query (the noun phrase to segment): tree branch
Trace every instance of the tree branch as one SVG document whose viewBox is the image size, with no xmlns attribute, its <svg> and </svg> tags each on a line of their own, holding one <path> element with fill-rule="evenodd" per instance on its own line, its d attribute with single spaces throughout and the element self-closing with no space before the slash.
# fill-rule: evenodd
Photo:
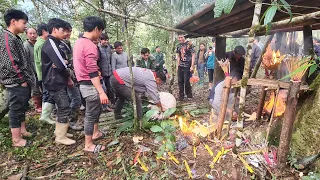
<svg viewBox="0 0 320 180">
<path fill-rule="evenodd" d="M 135 21 L 149 25 L 155 27 L 163 29 L 169 31 L 171 31 L 190 34 L 197 36 L 208 36 L 204 34 L 201 34 L 193 32 L 185 31 L 183 30 L 170 27 L 168 27 L 158 24 L 147 22 L 144 20 L 142 20 L 132 16 L 128 16 L 118 13 L 110 11 L 103 9 L 100 8 L 95 5 L 88 0 L 84 0 L 82 1 L 86 3 L 98 11 L 101 12 L 107 13 L 107 14 L 115 16 L 126 19 L 134 20 Z"/>
</svg>

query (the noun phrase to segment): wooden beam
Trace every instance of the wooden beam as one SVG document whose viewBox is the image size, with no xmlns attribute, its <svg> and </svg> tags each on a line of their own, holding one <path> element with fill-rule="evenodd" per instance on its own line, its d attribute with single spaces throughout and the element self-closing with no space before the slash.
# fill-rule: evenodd
<svg viewBox="0 0 320 180">
<path fill-rule="evenodd" d="M 285 82 L 277 80 L 265 79 L 259 79 L 252 78 L 248 79 L 248 85 L 253 86 L 267 87 L 269 89 L 277 89 L 278 86 L 283 89 L 289 89 L 290 84 L 289 82 Z M 311 89 L 306 85 L 301 85 L 300 88 L 300 90 L 306 91 Z M 241 81 L 238 81 L 237 84 L 233 85 L 236 87 L 237 86 L 238 88 L 241 84 Z"/>
<path fill-rule="evenodd" d="M 190 29 L 191 32 L 196 31 L 202 28 L 215 23 L 219 21 L 223 21 L 231 16 L 232 16 L 240 12 L 243 12 L 243 10 L 247 10 L 249 8 L 254 6 L 254 4 L 246 0 L 241 3 L 235 4 L 235 5 L 230 14 L 224 14 L 220 16 L 222 17 L 217 18 L 213 18 L 212 16 L 212 19 L 203 23 L 199 25 L 194 27 L 195 28 Z"/>
<path fill-rule="evenodd" d="M 217 37 L 216 40 L 216 48 L 215 53 L 216 59 L 215 57 L 214 78 L 214 85 L 213 87 L 217 86 L 215 85 L 222 81 L 225 77 L 224 73 L 222 69 L 219 65 L 217 61 L 219 58 L 219 60 L 226 57 L 226 38 L 224 37 Z"/>
<path fill-rule="evenodd" d="M 169 31 L 171 31 L 179 33 L 183 33 L 190 34 L 200 37 L 204 36 L 208 36 L 209 35 L 203 34 L 202 34 L 194 32 L 187 31 L 170 27 L 169 27 L 162 25 L 154 23 L 149 22 L 145 20 L 140 19 L 133 16 L 128 15 L 128 16 L 118 13 L 103 9 L 102 9 L 98 7 L 88 0 L 82 0 L 89 5 L 99 12 L 102 12 L 110 15 L 119 17 L 124 19 L 128 19 L 142 23 L 148 25 L 162 29 Z"/>
<path fill-rule="evenodd" d="M 261 120 L 261 118 L 263 110 L 265 103 L 265 99 L 267 91 L 266 89 L 267 89 L 266 87 L 262 87 L 261 90 L 261 94 L 259 103 L 257 111 L 257 120 Z"/>
</svg>

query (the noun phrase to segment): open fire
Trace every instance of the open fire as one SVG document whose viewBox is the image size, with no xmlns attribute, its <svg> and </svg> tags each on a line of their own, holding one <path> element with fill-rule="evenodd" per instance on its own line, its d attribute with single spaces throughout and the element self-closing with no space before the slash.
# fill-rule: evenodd
<svg viewBox="0 0 320 180">
<path fill-rule="evenodd" d="M 213 127 L 213 125 L 209 126 L 208 124 L 202 124 L 195 120 L 193 120 L 189 125 L 187 118 L 179 116 L 178 118 L 180 129 L 187 141 L 190 145 L 196 146 L 200 144 L 200 140 L 199 137 L 205 138 L 206 137 L 210 134 L 216 130 Z"/>
<path fill-rule="evenodd" d="M 288 90 L 280 90 L 279 93 L 276 103 L 274 115 L 274 117 L 278 117 L 282 115 L 285 111 L 286 107 L 286 101 Z M 275 102 L 275 94 L 273 91 L 270 96 L 269 101 L 266 102 L 264 106 L 264 113 L 271 115 L 273 106 Z"/>
<path fill-rule="evenodd" d="M 273 71 L 276 70 L 284 59 L 285 57 L 285 55 L 283 55 L 281 56 L 279 49 L 278 51 L 274 51 L 271 49 L 271 45 L 269 44 L 264 55 L 263 56 L 263 62 L 262 60 L 265 69 Z"/>
</svg>

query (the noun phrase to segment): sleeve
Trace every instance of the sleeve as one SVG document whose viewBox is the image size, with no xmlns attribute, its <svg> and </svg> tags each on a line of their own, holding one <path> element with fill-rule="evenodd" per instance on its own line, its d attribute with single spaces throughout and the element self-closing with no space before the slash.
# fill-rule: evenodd
<svg viewBox="0 0 320 180">
<path fill-rule="evenodd" d="M 196 46 L 192 45 L 191 44 L 190 51 L 192 54 L 195 53 L 195 47 Z"/>
<path fill-rule="evenodd" d="M 26 81 L 27 80 L 25 76 L 24 77 L 23 65 L 20 59 L 19 58 L 19 54 L 17 50 L 14 48 L 16 48 L 16 44 L 12 41 L 11 42 L 10 37 L 6 36 L 5 39 L 5 50 L 8 55 L 7 62 L 3 62 L 2 61 L 3 65 L 2 67 L 6 67 L 10 72 L 14 72 L 16 74 L 13 76 L 17 77 L 16 76 L 20 78 L 21 82 L 21 83 Z M 14 64 L 11 63 L 14 62 Z"/>
<path fill-rule="evenodd" d="M 150 64 L 151 67 L 150 68 L 153 72 L 156 71 L 156 64 L 155 59 L 152 59 L 151 62 L 151 66 Z"/>
<path fill-rule="evenodd" d="M 97 46 L 90 46 L 86 51 L 84 57 L 85 65 L 89 74 L 90 78 L 94 78 L 99 76 L 99 68 L 97 62 L 99 57 L 98 48 Z"/>
<path fill-rule="evenodd" d="M 114 52 L 111 57 L 111 61 L 112 71 L 116 70 L 116 56 Z"/>
<path fill-rule="evenodd" d="M 28 58 L 30 58 L 30 52 L 27 44 L 25 42 L 23 45 L 26 52 Z"/>
<path fill-rule="evenodd" d="M 42 76 L 42 72 L 41 67 L 42 66 L 41 59 L 41 48 L 39 46 L 35 46 L 34 51 L 34 59 L 35 67 L 38 79 L 41 80 Z"/>
<path fill-rule="evenodd" d="M 178 46 L 176 50 L 176 53 L 180 54 L 180 47 Z"/>
<path fill-rule="evenodd" d="M 145 87 L 146 85 L 147 92 L 152 99 L 156 103 L 160 102 L 160 98 L 156 82 L 152 80 L 149 80 L 145 82 Z"/>
</svg>

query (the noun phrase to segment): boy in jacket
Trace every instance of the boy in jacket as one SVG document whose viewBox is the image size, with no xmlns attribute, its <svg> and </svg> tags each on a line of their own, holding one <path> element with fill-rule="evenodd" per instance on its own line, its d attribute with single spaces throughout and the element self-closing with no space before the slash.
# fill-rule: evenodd
<svg viewBox="0 0 320 180">
<path fill-rule="evenodd" d="M 27 132 L 25 122 L 25 113 L 28 108 L 28 104 L 31 94 L 31 88 L 35 86 L 35 75 L 32 66 L 25 50 L 21 38 L 17 35 L 24 32 L 28 18 L 26 14 L 20 10 L 10 9 L 4 13 L 4 18 L 7 28 L 1 32 L 0 45 L 0 50 L 1 54 L 0 59 L 0 84 L 5 86 L 8 92 L 9 106 L 9 124 L 12 135 L 12 146 L 19 147 L 27 146 L 31 145 L 31 141 L 27 141 L 21 137 L 25 136 L 31 136 L 31 133 Z"/>
<path fill-rule="evenodd" d="M 57 18 L 49 19 L 48 26 L 49 36 L 42 48 L 41 56 L 42 62 L 42 77 L 43 83 L 45 87 L 48 91 L 57 105 L 57 118 L 55 130 L 55 134 L 56 136 L 55 141 L 62 144 L 66 145 L 70 145 L 75 143 L 75 141 L 67 137 L 67 133 L 69 125 L 70 117 L 70 102 L 67 90 L 68 87 L 73 87 L 73 82 L 70 76 L 67 64 L 68 64 L 66 55 L 64 53 L 59 47 L 60 43 L 66 37 L 67 33 L 67 22 Z"/>
</svg>

